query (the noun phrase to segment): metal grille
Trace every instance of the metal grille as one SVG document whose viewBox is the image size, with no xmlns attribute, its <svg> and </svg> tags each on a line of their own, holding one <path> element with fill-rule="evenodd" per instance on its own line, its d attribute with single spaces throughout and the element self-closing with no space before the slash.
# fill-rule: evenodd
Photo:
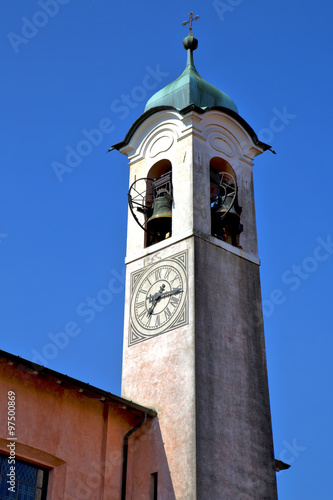
<svg viewBox="0 0 333 500">
<path fill-rule="evenodd" d="M 9 480 L 10 464 L 7 456 L 0 455 L 0 500 L 46 500 L 48 474 L 47 470 L 34 465 L 25 463 L 15 459 L 15 483 L 14 492 L 9 490 L 10 485 Z"/>
</svg>

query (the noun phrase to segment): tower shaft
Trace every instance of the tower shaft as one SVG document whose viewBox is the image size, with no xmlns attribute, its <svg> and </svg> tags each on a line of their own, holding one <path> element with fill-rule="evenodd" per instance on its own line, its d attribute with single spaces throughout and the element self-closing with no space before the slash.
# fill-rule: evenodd
<svg viewBox="0 0 333 500">
<path fill-rule="evenodd" d="M 164 110 L 150 116 L 134 133 L 130 141 L 121 151 L 129 155 L 131 167 L 130 185 L 137 179 L 158 176 L 171 169 L 173 206 L 171 236 L 150 246 L 147 237 L 130 214 L 128 223 L 127 271 L 122 396 L 156 409 L 176 500 L 231 498 L 276 499 L 276 488 L 263 325 L 252 177 L 252 158 L 262 152 L 241 123 L 221 110 L 206 111 L 203 115 L 193 109 L 182 115 L 174 110 Z M 233 244 L 222 231 L 218 237 L 211 234 L 213 176 L 225 169 L 237 182 L 237 200 L 242 209 L 240 220 L 245 227 Z"/>
</svg>

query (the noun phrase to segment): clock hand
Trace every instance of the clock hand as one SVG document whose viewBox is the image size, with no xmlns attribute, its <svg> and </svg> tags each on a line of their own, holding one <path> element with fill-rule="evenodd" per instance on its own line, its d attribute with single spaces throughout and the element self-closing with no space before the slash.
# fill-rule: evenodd
<svg viewBox="0 0 333 500">
<path fill-rule="evenodd" d="M 151 307 L 148 310 L 148 314 L 150 315 L 152 314 L 157 303 L 160 299 L 168 296 L 176 294 L 182 291 L 180 287 L 171 290 L 166 292 L 163 292 L 165 285 L 160 286 L 160 291 L 154 294 L 149 296 L 149 302 L 153 303 Z"/>
<path fill-rule="evenodd" d="M 148 298 L 150 303 L 158 300 L 162 294 L 162 293 L 165 288 L 165 284 L 162 284 L 158 293 L 157 291 L 156 293 L 152 295 L 150 294 Z"/>
<path fill-rule="evenodd" d="M 150 308 L 148 312 L 154 308 L 158 300 L 159 302 L 160 298 L 169 296 L 175 294 L 176 294 L 182 291 L 180 287 L 166 292 L 159 292 L 149 296 L 149 302 L 153 302 L 154 303 L 152 307 Z"/>
<path fill-rule="evenodd" d="M 153 304 L 148 310 L 148 313 L 150 316 L 153 312 L 157 302 L 157 300 L 155 300 Z"/>
<path fill-rule="evenodd" d="M 160 294 L 159 293 L 159 298 L 164 297 L 166 297 L 171 295 L 176 294 L 182 291 L 180 287 Z"/>
<path fill-rule="evenodd" d="M 148 309 L 148 313 L 150 316 L 153 312 L 157 302 L 163 294 L 163 290 L 165 289 L 165 284 L 164 284 L 160 286 L 160 291 L 154 294 L 149 296 L 149 302 L 153 302 L 153 305 Z"/>
</svg>

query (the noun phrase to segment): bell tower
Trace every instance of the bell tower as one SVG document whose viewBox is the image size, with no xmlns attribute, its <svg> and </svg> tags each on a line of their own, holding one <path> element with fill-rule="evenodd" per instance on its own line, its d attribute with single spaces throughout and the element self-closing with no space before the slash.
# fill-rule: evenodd
<svg viewBox="0 0 333 500">
<path fill-rule="evenodd" d="M 230 97 L 201 78 L 194 65 L 193 53 L 199 44 L 191 33 L 182 43 L 187 52 L 187 65 L 179 78 L 155 94 L 147 103 L 145 111 L 131 127 L 124 140 L 112 147 L 128 157 L 130 166 L 129 203 L 126 264 L 126 286 L 122 389 L 122 397 L 156 409 L 174 490 L 172 494 L 163 490 L 163 483 L 159 483 L 160 498 L 181 500 L 222 499 L 277 499 L 261 300 L 252 171 L 253 159 L 270 147 L 259 141 L 253 130 L 239 114 L 236 105 Z"/>
</svg>

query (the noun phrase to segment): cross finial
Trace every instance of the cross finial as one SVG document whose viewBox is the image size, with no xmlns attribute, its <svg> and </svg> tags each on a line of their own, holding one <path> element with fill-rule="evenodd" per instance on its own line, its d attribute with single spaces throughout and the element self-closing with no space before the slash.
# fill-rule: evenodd
<svg viewBox="0 0 333 500">
<path fill-rule="evenodd" d="M 189 36 L 193 36 L 192 29 L 192 22 L 199 19 L 199 15 L 197 15 L 194 17 L 193 18 L 194 14 L 195 13 L 191 12 L 189 14 L 189 20 L 182 23 L 182 26 L 187 26 L 185 25 L 189 24 Z"/>
</svg>

